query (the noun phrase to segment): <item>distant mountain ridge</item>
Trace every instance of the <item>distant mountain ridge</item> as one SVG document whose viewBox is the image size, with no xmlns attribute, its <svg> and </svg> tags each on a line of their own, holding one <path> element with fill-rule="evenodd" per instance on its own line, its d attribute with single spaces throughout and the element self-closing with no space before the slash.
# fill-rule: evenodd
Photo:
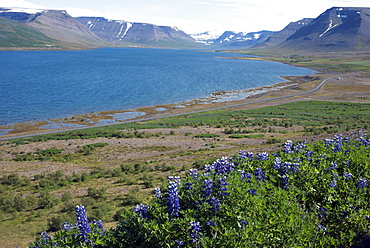
<svg viewBox="0 0 370 248">
<path fill-rule="evenodd" d="M 208 32 L 196 34 L 191 35 L 197 42 L 205 45 L 209 48 L 214 49 L 238 49 L 249 48 L 263 42 L 276 32 L 272 31 L 267 31 L 263 31 L 255 32 L 238 32 L 238 33 L 231 31 L 225 31 L 219 36 L 212 35 Z"/>
<path fill-rule="evenodd" d="M 283 42 L 296 32 L 301 28 L 308 25 L 312 22 L 313 18 L 304 18 L 304 19 L 294 22 L 289 23 L 285 28 L 280 31 L 273 34 L 264 41 L 264 42 L 254 45 L 253 48 L 265 48 L 272 47 L 278 45 Z"/>
<path fill-rule="evenodd" d="M 108 42 L 101 39 L 94 34 L 80 23 L 72 18 L 66 11 L 60 10 L 40 10 L 24 9 L 0 8 L 0 17 L 6 18 L 13 21 L 15 26 L 18 23 L 23 23 L 29 30 L 33 30 L 41 33 L 45 36 L 49 37 L 50 41 L 48 44 L 44 44 L 47 48 L 55 48 L 82 49 L 109 46 Z M 15 34 L 18 36 L 14 36 L 14 41 L 18 40 L 27 39 L 27 33 L 21 33 L 23 32 Z M 0 28 L 2 31 L 7 30 L 6 26 Z M 32 45 L 28 46 L 36 48 L 37 44 Z M 10 43 L 8 46 L 12 46 Z"/>
<path fill-rule="evenodd" d="M 370 8 L 332 7 L 313 20 L 310 24 L 303 27 L 293 34 L 286 40 L 275 48 L 287 51 L 304 51 L 319 52 L 342 51 L 359 51 L 370 48 Z"/>
<path fill-rule="evenodd" d="M 81 23 L 96 35 L 105 40 L 117 45 L 132 45 L 162 47 L 192 48 L 198 48 L 200 47 L 191 36 L 180 30 L 174 27 L 162 26 L 157 26 L 152 24 L 138 23 L 116 20 L 109 20 L 102 17 L 79 17 L 74 18 Z"/>
</svg>

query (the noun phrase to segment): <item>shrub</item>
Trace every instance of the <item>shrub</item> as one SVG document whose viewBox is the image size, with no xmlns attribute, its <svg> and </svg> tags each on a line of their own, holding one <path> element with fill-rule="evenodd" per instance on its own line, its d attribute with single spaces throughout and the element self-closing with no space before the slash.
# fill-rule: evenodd
<svg viewBox="0 0 370 248">
<path fill-rule="evenodd" d="M 370 235 L 370 191 L 369 187 L 370 173 L 370 140 L 360 132 L 358 136 L 352 136 L 347 138 L 337 135 L 332 139 L 309 144 L 302 142 L 295 144 L 290 141 L 285 142 L 282 150 L 274 154 L 264 152 L 255 154 L 243 151 L 230 158 L 222 158 L 207 166 L 201 171 L 192 168 L 186 177 L 169 177 L 167 186 L 163 189 L 155 189 L 155 198 L 147 205 L 138 203 L 137 190 L 133 189 L 125 200 L 125 205 L 139 204 L 114 218 L 120 219 L 119 225 L 103 235 L 104 242 L 94 244 L 104 247 L 276 247 L 350 247 L 357 246 Z M 85 237 L 89 242 L 82 240 L 84 247 L 92 247 L 97 235 L 91 230 Z M 58 241 L 62 233 L 57 233 L 55 238 L 48 239 Z"/>
</svg>

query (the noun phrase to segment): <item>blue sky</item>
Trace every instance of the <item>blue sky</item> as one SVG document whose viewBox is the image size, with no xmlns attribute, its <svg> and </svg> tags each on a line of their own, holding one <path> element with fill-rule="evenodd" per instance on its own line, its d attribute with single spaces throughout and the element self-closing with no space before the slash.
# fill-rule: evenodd
<svg viewBox="0 0 370 248">
<path fill-rule="evenodd" d="M 251 32 L 265 30 L 278 31 L 284 28 L 289 22 L 296 21 L 305 18 L 315 18 L 327 9 L 333 7 L 370 7 L 370 0 L 311 0 L 307 1 L 291 0 L 98 0 L 0 0 L 0 7 L 18 7 L 48 9 L 62 9 L 67 11 L 71 15 L 75 17 L 80 16 L 100 16 L 108 19 L 125 20 L 125 21 L 150 23 L 158 25 L 175 26 L 189 34 L 207 31 L 224 31 Z"/>
</svg>

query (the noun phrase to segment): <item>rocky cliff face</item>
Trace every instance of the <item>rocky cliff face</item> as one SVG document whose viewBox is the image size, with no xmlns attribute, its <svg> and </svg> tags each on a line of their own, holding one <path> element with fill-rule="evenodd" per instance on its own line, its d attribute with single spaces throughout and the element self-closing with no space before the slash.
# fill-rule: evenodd
<svg viewBox="0 0 370 248">
<path fill-rule="evenodd" d="M 66 11 L 54 10 L 40 10 L 14 9 L 0 8 L 0 17 L 4 17 L 11 20 L 24 23 L 29 27 L 40 32 L 50 38 L 56 41 L 52 46 L 81 49 L 79 48 L 90 48 L 108 46 L 108 42 L 101 39 L 80 23 L 72 18 Z M 20 36 L 25 34 L 19 34 L 20 38 L 25 38 Z"/>
<path fill-rule="evenodd" d="M 281 49 L 297 51 L 310 51 L 319 52 L 342 51 L 356 51 L 365 50 L 370 48 L 370 8 L 348 8 L 336 7 L 329 9 L 315 19 L 308 25 L 303 27 L 293 34 L 285 41 L 277 46 Z"/>
<path fill-rule="evenodd" d="M 194 48 L 199 46 L 194 39 L 179 29 L 165 26 L 157 26 L 152 24 L 125 22 L 127 21 L 110 20 L 100 17 L 78 17 L 77 20 L 99 37 L 105 40 L 118 45 L 127 45 L 146 46 L 161 47 Z"/>
</svg>

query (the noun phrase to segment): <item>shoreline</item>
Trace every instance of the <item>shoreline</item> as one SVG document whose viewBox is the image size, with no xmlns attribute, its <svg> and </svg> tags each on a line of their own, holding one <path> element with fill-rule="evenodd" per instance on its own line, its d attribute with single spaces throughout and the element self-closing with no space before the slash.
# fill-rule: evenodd
<svg viewBox="0 0 370 248">
<path fill-rule="evenodd" d="M 301 76 L 280 76 L 284 81 L 279 83 L 255 88 L 236 91 L 219 91 L 211 93 L 206 97 L 191 100 L 182 102 L 149 106 L 132 109 L 114 110 L 98 112 L 94 112 L 53 119 L 48 119 L 37 121 L 29 121 L 0 126 L 0 138 L 5 139 L 10 139 L 16 136 L 44 134 L 54 132 L 62 132 L 79 129 L 91 128 L 95 127 L 120 124 L 137 121 L 144 121 L 149 118 L 174 113 L 181 113 L 185 114 L 190 111 L 201 108 L 209 110 L 227 105 L 234 105 L 244 101 L 259 98 L 263 95 L 279 91 L 286 90 L 293 87 L 297 87 L 306 80 L 301 80 L 304 78 L 313 79 L 317 79 L 317 75 L 322 75 L 318 71 L 317 74 Z"/>
</svg>

